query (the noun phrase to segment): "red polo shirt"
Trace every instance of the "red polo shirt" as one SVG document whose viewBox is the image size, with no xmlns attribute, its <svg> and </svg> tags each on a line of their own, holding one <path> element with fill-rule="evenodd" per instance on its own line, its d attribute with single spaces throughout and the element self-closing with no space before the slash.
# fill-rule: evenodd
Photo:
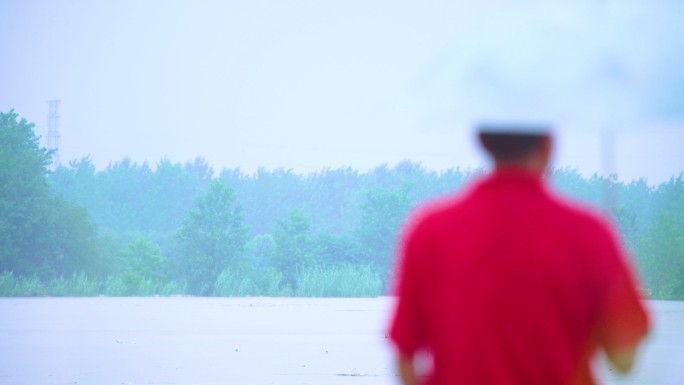
<svg viewBox="0 0 684 385">
<path fill-rule="evenodd" d="M 557 196 L 546 187 L 542 179 L 520 170 L 498 171 L 475 183 L 464 193 L 425 207 L 410 219 L 403 238 L 397 274 L 397 304 L 390 328 L 390 337 L 400 354 L 411 357 L 421 349 L 432 354 L 432 374 L 425 379 L 426 384 L 515 385 L 594 384 L 588 363 L 597 346 L 613 347 L 630 346 L 644 335 L 648 328 L 648 318 L 636 289 L 636 283 L 620 244 L 610 225 L 598 216 Z"/>
</svg>

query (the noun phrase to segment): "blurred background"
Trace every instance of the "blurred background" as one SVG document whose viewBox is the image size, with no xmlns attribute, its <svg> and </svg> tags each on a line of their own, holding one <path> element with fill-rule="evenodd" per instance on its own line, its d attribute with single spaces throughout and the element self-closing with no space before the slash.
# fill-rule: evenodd
<svg viewBox="0 0 684 385">
<path fill-rule="evenodd" d="M 643 292 L 653 298 L 683 299 L 684 287 L 684 2 L 676 0 L 420 1 L 162 1 L 0 1 L 0 110 L 3 114 L 0 223 L 6 236 L 0 239 L 0 291 L 6 295 L 150 295 L 155 294 L 325 296 L 373 296 L 387 293 L 396 234 L 412 206 L 451 192 L 485 171 L 486 162 L 473 139 L 477 122 L 547 123 L 556 127 L 557 151 L 550 179 L 561 190 L 600 209 L 615 221 L 644 278 Z"/>
<path fill-rule="evenodd" d="M 48 100 L 60 99 L 60 158 L 64 163 L 89 155 L 99 170 L 125 157 L 152 164 L 165 157 L 182 162 L 201 156 L 217 169 L 239 167 L 251 173 L 261 166 L 305 172 L 344 166 L 366 171 L 380 164 L 412 160 L 434 170 L 480 165 L 485 162 L 472 141 L 472 125 L 481 120 L 546 121 L 558 127 L 559 145 L 556 165 L 577 167 L 584 175 L 614 173 L 623 181 L 646 178 L 650 184 L 662 182 L 684 170 L 680 146 L 684 141 L 684 4 L 676 0 L 634 1 L 588 0 L 570 1 L 383 1 L 365 2 L 267 1 L 233 2 L 211 1 L 28 1 L 2 1 L 0 31 L 4 59 L 0 63 L 0 111 L 14 110 L 36 124 L 36 133 L 47 139 Z"/>
</svg>

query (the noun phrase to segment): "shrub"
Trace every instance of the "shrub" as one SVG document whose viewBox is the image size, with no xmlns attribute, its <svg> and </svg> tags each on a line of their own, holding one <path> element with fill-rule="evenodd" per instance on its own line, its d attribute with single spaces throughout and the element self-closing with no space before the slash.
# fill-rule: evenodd
<svg viewBox="0 0 684 385">
<path fill-rule="evenodd" d="M 218 276 L 214 284 L 213 295 L 223 297 L 259 295 L 258 290 L 251 278 L 243 275 L 233 270 L 225 269 Z"/>
<path fill-rule="evenodd" d="M 310 267 L 298 272 L 297 279 L 298 284 L 296 294 L 303 297 L 372 297 L 382 294 L 383 283 L 379 274 L 368 265 L 358 266 L 343 264 L 345 265 L 321 266 Z"/>
</svg>

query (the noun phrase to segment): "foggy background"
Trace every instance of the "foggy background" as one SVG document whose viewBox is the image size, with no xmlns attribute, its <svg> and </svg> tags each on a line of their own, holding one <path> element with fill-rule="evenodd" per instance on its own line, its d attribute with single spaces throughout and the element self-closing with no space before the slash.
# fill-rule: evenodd
<svg viewBox="0 0 684 385">
<path fill-rule="evenodd" d="M 398 1 L 106 1 L 4 1 L 0 2 L 0 111 L 14 110 L 36 124 L 36 133 L 47 138 L 47 100 L 60 99 L 61 164 L 89 155 L 99 168 L 128 156 L 135 162 L 186 161 L 202 155 L 214 168 L 239 167 L 250 172 L 261 166 L 305 172 L 348 165 L 364 171 L 386 162 L 391 165 L 405 159 L 422 162 L 426 168 L 476 167 L 484 162 L 473 141 L 472 125 L 480 120 L 552 122 L 557 128 L 559 143 L 556 166 L 578 167 L 584 174 L 615 172 L 625 181 L 643 177 L 656 184 L 684 171 L 684 16 L 684 3 L 674 0 L 636 1 Z"/>
</svg>

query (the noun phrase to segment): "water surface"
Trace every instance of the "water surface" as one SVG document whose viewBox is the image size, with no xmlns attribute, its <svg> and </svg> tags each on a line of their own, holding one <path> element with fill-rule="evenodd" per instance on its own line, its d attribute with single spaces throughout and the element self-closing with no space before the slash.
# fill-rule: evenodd
<svg viewBox="0 0 684 385">
<path fill-rule="evenodd" d="M 385 330 L 392 299 L 230 298 L 165 297 L 161 298 L 0 298 L 0 384 L 34 385 L 83 384 L 105 385 L 140 384 L 206 385 L 213 384 L 353 384 L 386 385 L 398 383 Z M 599 371 L 607 384 L 678 385 L 684 383 L 684 302 L 649 301 L 654 312 L 656 327 L 640 356 L 641 360 L 633 375 L 621 379 L 601 363 Z"/>
</svg>

